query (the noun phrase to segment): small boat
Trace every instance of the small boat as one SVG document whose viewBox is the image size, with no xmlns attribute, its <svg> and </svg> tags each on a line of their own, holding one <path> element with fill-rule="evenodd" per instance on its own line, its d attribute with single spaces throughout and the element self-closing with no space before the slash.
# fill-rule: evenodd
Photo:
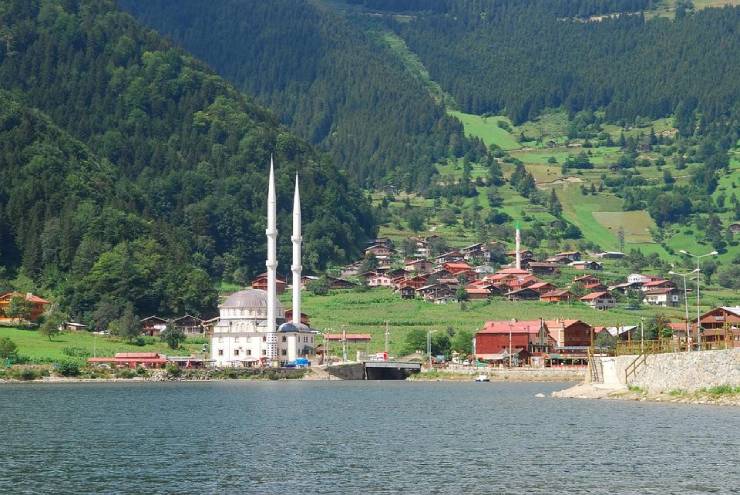
<svg viewBox="0 0 740 495">
<path fill-rule="evenodd" d="M 475 377 L 475 382 L 490 382 L 490 379 L 488 375 L 483 373 L 480 374 Z"/>
</svg>

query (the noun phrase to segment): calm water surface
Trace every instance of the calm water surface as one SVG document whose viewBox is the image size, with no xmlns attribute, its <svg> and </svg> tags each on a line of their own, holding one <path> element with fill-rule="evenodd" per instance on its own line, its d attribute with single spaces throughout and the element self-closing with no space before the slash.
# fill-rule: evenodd
<svg viewBox="0 0 740 495">
<path fill-rule="evenodd" d="M 733 408 L 607 401 L 592 401 L 537 398 L 533 395 L 563 388 L 566 384 L 510 384 L 370 382 L 223 382 L 41 385 L 0 385 L 0 493 L 221 493 L 455 493 L 740 493 L 740 410 Z"/>
</svg>

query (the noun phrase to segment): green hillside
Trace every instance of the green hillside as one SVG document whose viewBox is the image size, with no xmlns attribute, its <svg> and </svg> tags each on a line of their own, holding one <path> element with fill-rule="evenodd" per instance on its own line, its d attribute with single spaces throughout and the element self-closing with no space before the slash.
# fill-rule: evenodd
<svg viewBox="0 0 740 495">
<path fill-rule="evenodd" d="M 214 280 L 225 279 L 242 283 L 264 270 L 264 216 L 267 170 L 271 154 L 276 159 L 281 230 L 288 231 L 294 175 L 301 174 L 306 269 L 320 270 L 328 263 L 346 261 L 358 255 L 366 239 L 375 235 L 374 218 L 364 195 L 336 164 L 282 127 L 272 115 L 199 62 L 116 8 L 112 0 L 0 2 L 0 23 L 4 40 L 0 47 L 0 163 L 0 291 L 10 288 L 38 292 L 56 301 L 70 316 L 88 322 L 97 317 L 116 318 L 130 302 L 138 315 L 190 313 L 209 315 L 215 310 Z M 289 247 L 282 241 L 279 252 L 280 262 L 289 265 Z"/>
</svg>

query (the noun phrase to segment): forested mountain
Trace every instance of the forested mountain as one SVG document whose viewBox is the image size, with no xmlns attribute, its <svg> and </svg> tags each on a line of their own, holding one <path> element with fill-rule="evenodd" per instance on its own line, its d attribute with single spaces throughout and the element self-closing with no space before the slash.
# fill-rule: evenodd
<svg viewBox="0 0 740 495">
<path fill-rule="evenodd" d="M 462 156 L 469 148 L 459 122 L 447 116 L 443 105 L 432 98 L 421 83 L 405 70 L 402 64 L 381 42 L 354 26 L 343 16 L 317 2 L 306 0 L 221 0 L 206 2 L 198 0 L 119 0 L 120 5 L 207 62 L 222 75 L 275 111 L 283 121 L 302 136 L 330 151 L 334 159 L 367 185 L 376 186 L 386 183 L 417 188 L 426 186 L 435 170 L 433 163 L 448 156 Z"/>
<path fill-rule="evenodd" d="M 214 281 L 220 278 L 243 281 L 264 270 L 265 246 L 264 240 L 267 169 L 271 153 L 275 156 L 279 196 L 280 258 L 283 267 L 289 266 L 289 233 L 294 173 L 301 173 L 306 268 L 316 270 L 328 263 L 356 256 L 367 238 L 376 232 L 369 202 L 338 167 L 278 124 L 277 120 L 199 62 L 140 25 L 108 0 L 18 0 L 0 2 L 0 88 L 7 90 L 0 95 L 0 252 L 6 278 L 18 274 L 62 296 L 63 308 L 86 319 L 96 311 L 115 312 L 131 301 L 139 313 L 210 312 L 215 303 Z"/>
<path fill-rule="evenodd" d="M 579 7 L 579 2 L 491 1 L 474 5 L 458 0 L 449 0 L 441 13 L 421 13 L 409 22 L 396 22 L 388 15 L 388 26 L 398 32 L 429 69 L 432 78 L 451 94 L 466 112 L 478 114 L 504 112 L 516 122 L 531 120 L 548 107 L 565 107 L 571 114 L 584 109 L 605 109 L 608 121 L 630 121 L 638 116 L 656 118 L 668 116 L 674 113 L 691 116 L 696 113 L 704 124 L 730 118 L 737 122 L 740 114 L 736 83 L 740 80 L 740 34 L 740 8 L 707 9 L 671 20 L 663 18 L 646 20 L 642 14 L 629 14 L 643 2 L 590 2 L 591 7 Z M 588 13 L 611 10 L 628 13 L 590 22 L 569 18 L 582 10 Z"/>
</svg>

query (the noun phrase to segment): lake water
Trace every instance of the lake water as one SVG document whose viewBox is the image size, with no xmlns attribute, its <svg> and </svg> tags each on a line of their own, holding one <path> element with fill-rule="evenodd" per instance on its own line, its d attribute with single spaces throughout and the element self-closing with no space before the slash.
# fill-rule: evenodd
<svg viewBox="0 0 740 495">
<path fill-rule="evenodd" d="M 0 386 L 0 494 L 42 493 L 256 493 L 279 494 L 308 493 L 609 493 L 740 493 L 740 410 L 727 407 L 535 398 L 535 394 L 565 388 L 568 384 L 537 383 L 277 382 L 224 382 L 198 383 L 24 384 Z"/>
</svg>

